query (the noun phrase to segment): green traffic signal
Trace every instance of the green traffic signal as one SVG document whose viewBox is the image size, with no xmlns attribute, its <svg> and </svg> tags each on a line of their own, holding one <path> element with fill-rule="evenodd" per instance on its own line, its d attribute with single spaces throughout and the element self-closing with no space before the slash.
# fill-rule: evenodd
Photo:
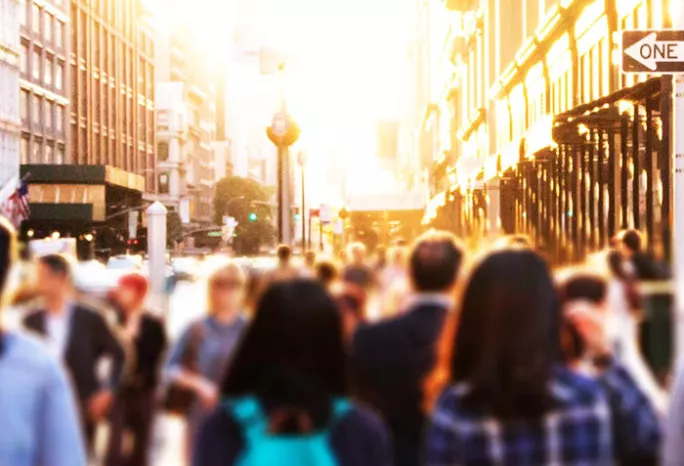
<svg viewBox="0 0 684 466">
<path fill-rule="evenodd" d="M 257 216 L 256 213 L 253 212 L 249 214 L 249 221 L 253 222 L 257 220 Z"/>
</svg>

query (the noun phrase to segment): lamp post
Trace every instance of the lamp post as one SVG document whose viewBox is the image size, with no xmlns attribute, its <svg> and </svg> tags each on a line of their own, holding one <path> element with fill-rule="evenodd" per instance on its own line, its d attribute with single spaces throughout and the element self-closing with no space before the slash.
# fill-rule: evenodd
<svg viewBox="0 0 684 466">
<path fill-rule="evenodd" d="M 307 159 L 306 153 L 301 150 L 298 154 L 298 163 L 301 169 L 301 213 L 302 235 L 302 251 L 306 250 L 306 221 L 305 223 L 306 215 L 305 192 L 305 167 Z"/>
</svg>

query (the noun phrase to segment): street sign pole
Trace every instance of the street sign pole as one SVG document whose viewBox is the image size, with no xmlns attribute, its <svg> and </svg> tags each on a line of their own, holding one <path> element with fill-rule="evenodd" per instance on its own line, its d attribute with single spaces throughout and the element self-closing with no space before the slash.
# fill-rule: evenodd
<svg viewBox="0 0 684 466">
<path fill-rule="evenodd" d="M 672 212 L 673 229 L 671 238 L 684 238 L 684 8 L 681 13 L 672 16 L 673 30 L 640 30 L 622 31 L 622 71 L 626 73 L 651 73 L 655 72 L 674 75 L 674 97 L 672 101 L 672 132 L 668 135 L 671 137 L 674 155 L 670 160 L 673 167 Z M 684 285 L 684 245 L 680 242 L 672 241 L 673 260 L 672 267 L 675 285 L 674 300 L 674 343 L 677 361 L 681 362 L 684 355 Z"/>
</svg>

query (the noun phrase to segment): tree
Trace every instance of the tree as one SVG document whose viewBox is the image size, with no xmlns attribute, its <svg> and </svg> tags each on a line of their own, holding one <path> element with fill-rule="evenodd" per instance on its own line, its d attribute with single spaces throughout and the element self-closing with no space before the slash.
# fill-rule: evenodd
<svg viewBox="0 0 684 466">
<path fill-rule="evenodd" d="M 179 214 L 175 211 L 169 211 L 167 214 L 167 221 L 166 225 L 167 235 L 167 245 L 172 249 L 175 245 L 183 240 L 183 229 L 182 220 Z"/>
<path fill-rule="evenodd" d="M 235 176 L 222 178 L 216 185 L 214 203 L 215 220 L 217 224 L 222 224 L 224 215 L 233 216 L 238 222 L 235 232 L 234 247 L 237 252 L 244 254 L 257 254 L 262 244 L 271 242 L 275 236 L 275 230 L 272 224 L 272 213 L 269 201 L 273 194 L 273 190 L 251 179 Z M 249 214 L 254 214 L 251 219 Z"/>
</svg>

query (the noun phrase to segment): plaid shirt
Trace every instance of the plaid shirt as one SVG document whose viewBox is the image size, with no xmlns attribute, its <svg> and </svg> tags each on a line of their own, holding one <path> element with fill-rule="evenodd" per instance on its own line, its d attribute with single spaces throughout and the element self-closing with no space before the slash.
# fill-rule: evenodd
<svg viewBox="0 0 684 466">
<path fill-rule="evenodd" d="M 660 440 L 660 427 L 656 415 L 649 402 L 624 369 L 612 364 L 598 379 L 591 379 L 565 369 L 556 369 L 551 391 L 558 403 L 558 407 L 539 419 L 519 420 L 505 422 L 484 414 L 466 410 L 462 405 L 463 398 L 469 391 L 465 384 L 453 385 L 443 393 L 430 421 L 427 432 L 425 458 L 426 466 L 506 465 L 603 466 L 617 463 L 646 464 L 657 456 Z"/>
</svg>

